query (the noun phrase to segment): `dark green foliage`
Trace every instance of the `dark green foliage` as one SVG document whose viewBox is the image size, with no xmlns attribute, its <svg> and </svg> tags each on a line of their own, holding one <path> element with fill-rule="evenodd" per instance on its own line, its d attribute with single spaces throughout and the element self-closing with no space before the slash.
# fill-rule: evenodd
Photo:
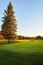
<svg viewBox="0 0 43 65">
<path fill-rule="evenodd" d="M 43 37 L 39 36 L 37 36 L 36 39 L 39 40 L 43 40 Z"/>
<path fill-rule="evenodd" d="M 16 28 L 17 30 L 16 25 L 16 20 L 14 14 L 16 12 L 13 11 L 13 7 L 11 3 L 12 2 L 10 2 L 7 8 L 8 9 L 4 11 L 5 13 L 4 12 L 4 17 L 2 17 L 3 24 L 2 25 L 2 34 L 4 37 L 4 38 L 9 40 L 9 43 L 11 39 L 14 39 L 14 35 L 16 32 Z"/>
</svg>

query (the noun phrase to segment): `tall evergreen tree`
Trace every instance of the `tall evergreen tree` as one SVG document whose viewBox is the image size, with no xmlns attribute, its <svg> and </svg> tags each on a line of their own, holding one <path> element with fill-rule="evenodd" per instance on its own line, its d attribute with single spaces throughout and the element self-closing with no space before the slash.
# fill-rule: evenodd
<svg viewBox="0 0 43 65">
<path fill-rule="evenodd" d="M 2 17 L 3 24 L 2 25 L 2 34 L 4 37 L 4 38 L 8 40 L 8 44 L 12 38 L 13 40 L 14 38 L 14 36 L 16 32 L 17 27 L 16 23 L 16 19 L 14 15 L 15 12 L 13 11 L 13 7 L 11 3 L 12 2 L 10 2 L 7 8 L 7 10 L 4 10 L 4 17 Z"/>
</svg>

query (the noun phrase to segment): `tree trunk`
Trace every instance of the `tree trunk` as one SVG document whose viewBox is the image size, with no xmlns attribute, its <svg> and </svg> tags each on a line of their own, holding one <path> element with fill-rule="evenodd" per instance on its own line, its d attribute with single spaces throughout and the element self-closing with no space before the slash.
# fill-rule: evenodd
<svg viewBox="0 0 43 65">
<path fill-rule="evenodd" d="M 10 39 L 8 39 L 8 43 L 10 43 Z"/>
</svg>

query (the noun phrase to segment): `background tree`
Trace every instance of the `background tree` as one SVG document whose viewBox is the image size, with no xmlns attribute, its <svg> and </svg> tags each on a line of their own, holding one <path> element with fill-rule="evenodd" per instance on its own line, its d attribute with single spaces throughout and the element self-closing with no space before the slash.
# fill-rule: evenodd
<svg viewBox="0 0 43 65">
<path fill-rule="evenodd" d="M 12 2 L 10 2 L 7 8 L 7 10 L 4 10 L 4 17 L 2 17 L 3 24 L 2 25 L 2 34 L 4 37 L 4 38 L 8 40 L 8 44 L 12 38 L 13 39 L 14 39 L 14 35 L 16 32 L 17 27 L 16 22 L 16 20 L 14 14 L 16 12 L 13 11 L 13 7 L 11 3 Z"/>
<path fill-rule="evenodd" d="M 36 39 L 39 40 L 43 40 L 43 37 L 39 36 L 37 36 Z"/>
</svg>

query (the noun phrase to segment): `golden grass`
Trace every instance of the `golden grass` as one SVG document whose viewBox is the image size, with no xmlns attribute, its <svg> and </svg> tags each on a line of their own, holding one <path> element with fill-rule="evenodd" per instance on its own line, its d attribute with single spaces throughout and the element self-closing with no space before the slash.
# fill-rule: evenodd
<svg viewBox="0 0 43 65">
<path fill-rule="evenodd" d="M 23 39 L 25 40 L 13 40 L 13 42 L 31 42 L 36 41 L 34 42 L 40 41 L 38 42 L 42 41 L 43 41 L 43 40 L 35 40 L 33 39 L 27 40 Z M 5 43 L 9 41 L 4 39 L 2 40 L 0 40 L 0 43 Z"/>
<path fill-rule="evenodd" d="M 31 40 L 15 40 L 18 42 L 29 42 Z"/>
</svg>

